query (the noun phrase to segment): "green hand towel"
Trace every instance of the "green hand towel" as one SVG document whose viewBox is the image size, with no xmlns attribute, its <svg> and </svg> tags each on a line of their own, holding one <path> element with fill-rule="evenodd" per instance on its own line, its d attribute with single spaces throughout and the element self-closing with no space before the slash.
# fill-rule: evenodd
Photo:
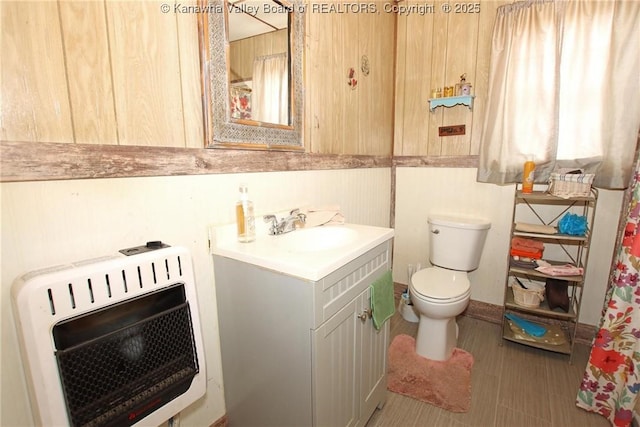
<svg viewBox="0 0 640 427">
<path fill-rule="evenodd" d="M 374 327 L 379 330 L 382 326 L 395 312 L 395 308 L 393 284 L 392 274 L 390 270 L 385 272 L 382 276 L 377 279 L 370 285 L 371 301 L 372 316 Z"/>
</svg>

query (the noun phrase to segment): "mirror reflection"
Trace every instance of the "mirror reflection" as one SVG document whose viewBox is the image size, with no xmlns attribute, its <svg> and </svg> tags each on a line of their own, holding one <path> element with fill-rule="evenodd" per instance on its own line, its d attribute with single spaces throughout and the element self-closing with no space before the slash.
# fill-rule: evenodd
<svg viewBox="0 0 640 427">
<path fill-rule="evenodd" d="M 291 100 L 290 91 L 291 83 L 290 8 L 279 0 L 228 0 L 229 85 L 230 118 L 234 120 L 251 121 L 291 126 Z"/>
</svg>

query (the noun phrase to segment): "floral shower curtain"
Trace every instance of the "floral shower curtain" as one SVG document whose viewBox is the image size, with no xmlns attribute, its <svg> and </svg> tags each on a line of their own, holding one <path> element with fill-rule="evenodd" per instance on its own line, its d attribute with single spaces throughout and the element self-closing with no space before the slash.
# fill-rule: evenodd
<svg viewBox="0 0 640 427">
<path fill-rule="evenodd" d="M 602 317 L 576 401 L 578 407 L 604 415 L 614 426 L 631 426 L 633 410 L 640 393 L 640 161 L 636 161 L 635 172 L 631 189 L 631 196 L 622 243 L 619 248 L 614 272 L 605 299 Z"/>
</svg>

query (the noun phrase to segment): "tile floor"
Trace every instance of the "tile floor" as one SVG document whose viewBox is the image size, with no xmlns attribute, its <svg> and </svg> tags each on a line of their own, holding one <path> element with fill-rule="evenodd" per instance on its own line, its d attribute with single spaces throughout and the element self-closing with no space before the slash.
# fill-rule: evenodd
<svg viewBox="0 0 640 427">
<path fill-rule="evenodd" d="M 509 427 L 605 427 L 611 424 L 603 417 L 577 408 L 574 402 L 589 355 L 589 347 L 576 344 L 572 365 L 568 363 L 568 356 L 545 351 L 502 340 L 499 325 L 467 317 L 461 316 L 458 321 L 460 332 L 458 346 L 474 355 L 474 364 L 472 372 L 472 397 L 471 408 L 468 413 L 452 413 L 436 407 L 389 391 L 387 401 L 383 408 L 375 411 L 366 427 L 409 427 L 414 426 L 437 427 L 473 426 L 484 427 L 502 426 Z M 391 339 L 398 334 L 416 335 L 417 323 L 406 322 L 397 312 L 391 320 Z"/>
</svg>

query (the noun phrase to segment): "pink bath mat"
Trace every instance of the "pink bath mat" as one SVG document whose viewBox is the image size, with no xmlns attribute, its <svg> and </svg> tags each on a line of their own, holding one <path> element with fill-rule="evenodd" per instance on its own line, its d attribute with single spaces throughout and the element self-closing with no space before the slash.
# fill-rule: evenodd
<svg viewBox="0 0 640 427">
<path fill-rule="evenodd" d="M 393 392 L 401 394 L 436 406 L 452 412 L 468 412 L 471 402 L 471 370 L 474 360 L 471 354 L 461 349 L 455 348 L 449 360 L 445 361 L 435 361 L 424 358 L 416 354 L 415 338 L 403 334 L 395 337 L 389 348 L 388 353 L 389 368 L 388 373 L 388 389 Z"/>
</svg>

